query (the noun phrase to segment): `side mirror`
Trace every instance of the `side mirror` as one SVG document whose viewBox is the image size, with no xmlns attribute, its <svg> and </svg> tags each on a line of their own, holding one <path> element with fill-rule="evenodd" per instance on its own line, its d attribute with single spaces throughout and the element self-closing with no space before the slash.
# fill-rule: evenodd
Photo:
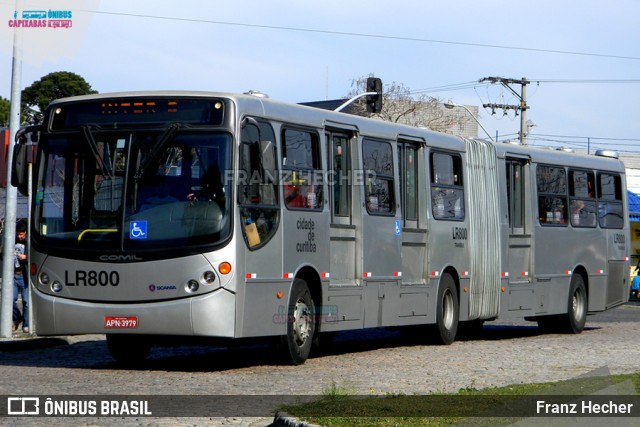
<svg viewBox="0 0 640 427">
<path fill-rule="evenodd" d="M 29 178 L 28 173 L 29 169 L 27 165 L 35 162 L 35 151 L 39 138 L 40 126 L 29 126 L 18 131 L 15 138 L 16 145 L 14 147 L 12 163 L 12 168 L 11 185 L 15 186 L 22 195 L 28 195 L 29 189 L 28 190 Z"/>
</svg>

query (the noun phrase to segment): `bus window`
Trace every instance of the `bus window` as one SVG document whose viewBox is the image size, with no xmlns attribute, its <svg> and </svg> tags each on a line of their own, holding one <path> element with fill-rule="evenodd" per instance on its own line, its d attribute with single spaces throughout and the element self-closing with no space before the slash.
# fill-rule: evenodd
<svg viewBox="0 0 640 427">
<path fill-rule="evenodd" d="M 431 154 L 431 188 L 432 212 L 435 219 L 456 220 L 463 220 L 465 216 L 464 195 L 464 191 L 462 175 L 462 162 L 460 156 L 451 154 L 435 152 Z"/>
<path fill-rule="evenodd" d="M 409 221 L 416 221 L 418 218 L 418 190 L 417 151 L 418 149 L 416 145 L 406 143 L 399 145 L 400 189 L 401 204 L 403 215 L 403 219 Z"/>
<path fill-rule="evenodd" d="M 524 230 L 525 206 L 525 183 L 524 179 L 525 167 L 525 163 L 521 160 L 506 160 L 506 181 L 507 187 L 508 209 L 509 224 L 512 234 L 517 230 Z"/>
<path fill-rule="evenodd" d="M 537 182 L 539 219 L 540 225 L 566 225 L 567 211 L 566 180 L 566 173 L 565 168 L 548 166 L 537 166 Z"/>
<path fill-rule="evenodd" d="M 598 175 L 598 214 L 600 226 L 604 228 L 612 228 L 619 229 L 623 228 L 624 222 L 623 210 L 622 193 L 621 176 L 604 173 Z"/>
<path fill-rule="evenodd" d="M 366 175 L 365 190 L 367 211 L 371 214 L 393 214 L 395 210 L 394 177 L 393 160 L 393 153 L 391 143 L 365 139 L 363 142 L 363 164 Z"/>
<path fill-rule="evenodd" d="M 349 181 L 351 174 L 350 155 L 350 149 L 349 138 L 345 135 L 333 134 L 328 134 L 327 138 L 330 142 L 330 156 L 329 156 L 331 176 L 329 183 L 333 200 L 333 216 L 346 217 L 350 216 L 350 188 Z"/>
<path fill-rule="evenodd" d="M 570 218 L 571 225 L 575 227 L 596 227 L 596 205 L 594 189 L 595 187 L 595 177 L 593 172 L 569 170 Z"/>
<path fill-rule="evenodd" d="M 243 235 L 248 246 L 253 249 L 257 248 L 268 241 L 277 229 L 279 217 L 277 183 L 275 140 L 275 135 L 270 125 L 264 122 L 259 122 L 259 128 L 253 124 L 246 125 L 242 132 L 242 139 L 240 147 L 240 164 L 238 174 L 238 199 L 242 224 Z"/>
<path fill-rule="evenodd" d="M 284 197 L 287 208 L 292 209 L 321 209 L 323 205 L 323 200 L 321 175 L 321 161 L 318 135 L 314 132 L 286 128 L 283 132 L 282 145 L 282 167 L 286 171 L 284 189 Z"/>
</svg>

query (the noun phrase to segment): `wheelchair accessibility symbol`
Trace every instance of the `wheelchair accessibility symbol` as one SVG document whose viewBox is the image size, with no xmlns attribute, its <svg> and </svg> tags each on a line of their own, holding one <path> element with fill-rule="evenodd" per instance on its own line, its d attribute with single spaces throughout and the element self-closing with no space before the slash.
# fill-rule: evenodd
<svg viewBox="0 0 640 427">
<path fill-rule="evenodd" d="M 130 224 L 130 239 L 147 239 L 147 221 L 131 221 Z"/>
</svg>

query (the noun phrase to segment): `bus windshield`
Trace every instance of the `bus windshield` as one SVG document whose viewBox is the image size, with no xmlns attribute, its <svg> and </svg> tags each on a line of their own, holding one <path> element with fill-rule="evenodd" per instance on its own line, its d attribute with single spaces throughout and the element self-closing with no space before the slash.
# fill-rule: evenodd
<svg viewBox="0 0 640 427">
<path fill-rule="evenodd" d="M 86 126 L 75 132 L 44 135 L 40 144 L 39 169 L 36 185 L 34 218 L 35 224 L 34 241 L 60 248 L 90 250 L 144 251 L 200 245 L 216 245 L 226 240 L 230 233 L 231 185 L 224 182 L 225 171 L 231 169 L 231 134 L 222 132 L 186 129 L 175 123 L 159 130 L 103 130 L 97 127 Z"/>
</svg>

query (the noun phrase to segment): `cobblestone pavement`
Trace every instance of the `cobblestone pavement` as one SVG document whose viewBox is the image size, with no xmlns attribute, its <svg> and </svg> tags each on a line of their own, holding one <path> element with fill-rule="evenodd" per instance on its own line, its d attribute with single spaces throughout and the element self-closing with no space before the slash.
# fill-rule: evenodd
<svg viewBox="0 0 640 427">
<path fill-rule="evenodd" d="M 3 341 L 0 365 L 0 395 L 23 395 L 173 394 L 186 395 L 219 395 L 319 395 L 334 385 L 355 394 L 385 394 L 389 393 L 422 394 L 433 392 L 455 392 L 462 388 L 482 388 L 514 384 L 566 380 L 600 369 L 613 374 L 637 372 L 640 342 L 637 338 L 640 324 L 640 305 L 627 304 L 616 309 L 589 318 L 584 332 L 579 335 L 542 334 L 532 322 L 491 322 L 473 339 L 462 339 L 449 346 L 415 344 L 403 338 L 398 331 L 370 330 L 338 334 L 322 353 L 314 356 L 301 366 L 283 366 L 266 346 L 240 347 L 228 349 L 213 347 L 196 347 L 154 348 L 144 369 L 124 370 L 115 365 L 108 354 L 103 336 L 67 337 L 61 345 L 13 351 Z M 63 425 L 102 425 L 143 426 L 147 425 L 268 426 L 274 417 L 247 418 L 227 417 L 223 418 L 150 418 L 102 419 L 67 418 Z M 15 425 L 55 425 L 56 420 L 40 418 L 35 420 L 13 419 Z"/>
</svg>

